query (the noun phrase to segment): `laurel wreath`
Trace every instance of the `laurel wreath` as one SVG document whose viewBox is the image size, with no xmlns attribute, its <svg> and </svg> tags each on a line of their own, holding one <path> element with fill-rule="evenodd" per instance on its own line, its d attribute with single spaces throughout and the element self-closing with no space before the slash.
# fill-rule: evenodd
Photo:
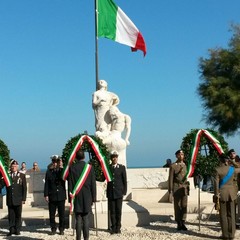
<svg viewBox="0 0 240 240">
<path fill-rule="evenodd" d="M 105 177 L 100 164 L 95 153 L 90 144 L 86 141 L 82 144 L 81 148 L 85 153 L 85 157 L 89 159 L 88 163 L 91 164 L 94 169 L 95 172 L 96 180 L 101 182 L 105 181 Z M 73 137 L 69 140 L 68 141 L 65 146 L 62 153 L 63 162 L 64 168 L 67 162 L 67 161 L 79 139 L 80 139 L 82 135 L 87 135 L 85 134 L 79 134 L 74 137 Z M 110 159 L 110 154 L 105 144 L 103 144 L 101 140 L 93 135 L 89 135 L 98 145 L 99 146 L 99 150 L 103 155 L 107 157 L 107 159 Z"/>
<path fill-rule="evenodd" d="M 6 144 L 0 139 L 0 155 L 4 161 L 6 167 L 8 167 L 10 164 L 10 152 Z"/>
<path fill-rule="evenodd" d="M 215 148 L 212 142 L 207 138 L 203 136 L 200 140 L 200 141 L 199 151 L 196 160 L 196 164 L 195 168 L 194 175 L 209 176 L 211 176 L 215 170 L 216 167 L 219 166 L 219 154 Z M 181 148 L 183 151 L 185 155 L 186 164 L 189 164 L 190 159 L 190 155 L 192 144 L 193 146 L 194 139 L 199 129 L 192 129 L 183 139 L 183 140 L 181 144 Z M 228 144 L 221 135 L 217 132 L 211 129 L 205 129 L 208 131 L 220 142 L 221 146 L 225 153 L 228 151 Z"/>
</svg>

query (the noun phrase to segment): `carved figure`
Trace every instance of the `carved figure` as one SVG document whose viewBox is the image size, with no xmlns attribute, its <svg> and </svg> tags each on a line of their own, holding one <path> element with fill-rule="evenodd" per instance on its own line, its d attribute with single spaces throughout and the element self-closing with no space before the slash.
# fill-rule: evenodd
<svg viewBox="0 0 240 240">
<path fill-rule="evenodd" d="M 119 155 L 119 163 L 125 165 L 126 167 L 126 147 L 130 144 L 129 139 L 131 131 L 131 120 L 130 116 L 121 112 L 120 111 L 117 106 L 111 106 L 109 110 L 109 114 L 111 121 L 111 127 L 109 131 L 104 131 L 106 132 L 97 131 L 95 135 L 101 139 L 102 139 L 103 143 L 107 145 L 108 150 L 111 151 L 115 150 L 118 151 Z M 123 139 L 122 137 L 122 133 L 125 133 L 125 137 Z"/>
<path fill-rule="evenodd" d="M 104 80 L 99 80 L 98 83 L 98 90 L 93 93 L 92 106 L 94 110 L 95 116 L 95 125 L 96 131 L 105 132 L 105 131 L 109 131 L 111 126 L 110 125 L 111 120 L 109 115 L 108 114 L 109 109 L 111 106 L 118 105 L 120 101 L 118 96 L 115 94 L 111 92 L 107 91 L 107 82 Z"/>
</svg>

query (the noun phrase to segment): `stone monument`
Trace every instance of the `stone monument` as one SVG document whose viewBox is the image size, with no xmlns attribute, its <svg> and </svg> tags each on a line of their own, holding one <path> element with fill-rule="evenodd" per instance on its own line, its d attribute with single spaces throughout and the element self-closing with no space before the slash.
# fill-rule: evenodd
<svg viewBox="0 0 240 240">
<path fill-rule="evenodd" d="M 95 116 L 95 125 L 96 131 L 95 135 L 100 138 L 107 147 L 109 151 L 117 150 L 119 154 L 118 162 L 123 165 L 127 166 L 126 157 L 126 147 L 130 144 L 129 139 L 131 131 L 131 120 L 130 116 L 121 112 L 117 106 L 120 102 L 119 97 L 115 94 L 111 92 L 107 91 L 107 82 L 104 80 L 99 80 L 98 85 L 98 90 L 93 93 L 93 100 L 92 105 L 94 110 Z"/>
</svg>

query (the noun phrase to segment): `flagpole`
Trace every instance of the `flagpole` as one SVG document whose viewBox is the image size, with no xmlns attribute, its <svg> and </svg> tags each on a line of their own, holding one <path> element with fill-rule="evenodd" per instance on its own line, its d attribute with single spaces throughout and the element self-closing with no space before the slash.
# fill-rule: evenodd
<svg viewBox="0 0 240 240">
<path fill-rule="evenodd" d="M 98 44 L 97 29 L 97 20 L 98 16 L 97 7 L 97 1 L 99 0 L 95 0 L 95 63 L 96 79 L 96 90 L 98 90 Z"/>
</svg>

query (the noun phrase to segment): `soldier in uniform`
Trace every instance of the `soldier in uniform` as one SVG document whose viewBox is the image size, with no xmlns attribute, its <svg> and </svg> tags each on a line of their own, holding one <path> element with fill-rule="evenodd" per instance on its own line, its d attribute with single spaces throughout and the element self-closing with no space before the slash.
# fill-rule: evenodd
<svg viewBox="0 0 240 240">
<path fill-rule="evenodd" d="M 185 222 L 187 214 L 188 195 L 189 193 L 189 183 L 186 178 L 187 170 L 186 166 L 184 162 L 184 154 L 182 150 L 178 150 L 175 154 L 177 159 L 175 163 L 174 163 L 170 166 L 169 175 L 169 184 L 168 188 L 169 194 L 173 194 L 174 203 L 174 207 L 175 219 L 177 223 L 177 230 L 182 230 L 186 231 L 187 229 L 185 225 Z"/>
<path fill-rule="evenodd" d="M 66 193 L 65 182 L 62 178 L 62 173 L 63 169 L 59 166 L 60 158 L 58 155 L 54 155 L 50 158 L 52 159 L 52 163 L 49 167 L 47 171 L 45 176 L 44 195 L 45 199 L 48 203 L 49 211 L 50 222 L 51 232 L 50 234 L 52 235 L 56 234 L 56 228 L 57 230 L 55 218 L 56 214 L 56 209 L 58 210 L 59 220 L 59 227 L 60 235 L 64 235 L 65 221 L 65 207 Z"/>
<path fill-rule="evenodd" d="M 235 234 L 236 227 L 235 206 L 235 201 L 237 197 L 236 190 L 234 183 L 234 175 L 240 172 L 240 168 L 235 168 L 229 164 L 230 160 L 229 157 L 224 154 L 221 154 L 219 160 L 220 158 L 220 166 L 216 168 L 214 186 L 214 197 L 213 199 L 215 204 L 220 204 L 220 221 L 222 232 L 222 239 L 233 239 Z"/>
<path fill-rule="evenodd" d="M 240 174 L 235 174 L 234 173 L 233 182 L 237 196 L 237 200 L 236 198 L 235 203 L 236 221 L 236 227 L 239 228 L 240 226 L 240 190 Z M 239 157 L 236 153 L 234 149 L 230 149 L 228 152 L 228 155 L 231 160 L 229 163 L 231 165 L 235 167 L 235 168 L 239 168 L 240 166 L 239 161 Z"/>
<path fill-rule="evenodd" d="M 122 208 L 123 196 L 126 195 L 127 191 L 127 180 L 126 169 L 124 165 L 120 164 L 118 164 L 118 152 L 116 151 L 112 151 L 110 156 L 112 162 L 110 166 L 111 172 L 112 170 L 113 180 L 107 183 L 107 189 L 108 207 L 110 212 L 111 228 L 111 234 L 120 233 L 121 233 L 121 224 Z"/>
<path fill-rule="evenodd" d="M 7 196 L 6 201 L 7 199 L 8 212 L 9 228 L 9 232 L 6 236 L 10 236 L 13 234 L 20 235 L 20 232 L 22 221 L 21 217 L 22 213 L 22 205 L 25 204 L 26 199 L 27 191 L 26 179 L 25 174 L 19 172 L 18 169 L 18 163 L 15 159 L 11 161 L 10 170 L 10 176 L 12 180 L 12 184 L 8 187 L 7 188 Z"/>
</svg>

